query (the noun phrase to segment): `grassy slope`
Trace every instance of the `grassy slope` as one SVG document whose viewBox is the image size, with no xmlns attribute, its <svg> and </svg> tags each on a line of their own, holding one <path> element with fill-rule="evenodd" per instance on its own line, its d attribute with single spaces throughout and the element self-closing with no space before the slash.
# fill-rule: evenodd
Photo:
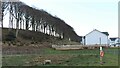
<svg viewBox="0 0 120 68">
<path fill-rule="evenodd" d="M 112 53 L 107 52 L 103 58 L 103 62 L 106 62 L 102 65 L 100 65 L 99 55 L 99 51 L 98 49 L 94 50 L 76 50 L 64 51 L 60 51 L 54 50 L 47 48 L 46 50 L 45 48 L 44 54 L 34 55 L 15 55 L 17 56 L 13 55 L 12 56 L 8 55 L 4 55 L 3 61 L 3 65 L 6 66 L 31 66 L 29 65 L 38 66 L 42 66 L 40 65 L 45 66 L 42 64 L 45 59 L 49 59 L 52 60 L 52 63 L 47 65 L 48 66 L 117 66 L 118 64 L 118 55 L 113 52 L 114 51 L 116 50 L 117 52 L 117 49 L 107 49 L 105 50 L 110 50 L 111 52 Z"/>
<path fill-rule="evenodd" d="M 14 41 L 12 42 L 16 43 L 20 42 L 22 44 L 28 45 L 32 43 L 35 43 L 42 44 L 40 43 L 45 44 L 43 43 L 52 44 L 79 44 L 81 43 L 70 41 L 69 41 L 65 39 L 64 40 L 62 39 L 51 36 L 48 35 L 40 32 L 31 31 L 27 30 L 19 30 L 17 39 Z M 5 29 L 2 29 L 2 37 L 3 41 L 7 42 L 6 41 L 5 38 L 6 40 L 6 35 L 8 35 L 9 31 L 7 28 L 3 28 Z M 16 30 L 14 29 L 12 31 L 15 35 Z"/>
</svg>

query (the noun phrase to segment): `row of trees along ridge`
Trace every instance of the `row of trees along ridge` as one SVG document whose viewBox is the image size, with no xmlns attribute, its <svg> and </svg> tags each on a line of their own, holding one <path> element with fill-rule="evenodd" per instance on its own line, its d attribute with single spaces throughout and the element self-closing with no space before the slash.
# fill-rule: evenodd
<svg viewBox="0 0 120 68">
<path fill-rule="evenodd" d="M 42 9 L 37 9 L 29 6 L 24 3 L 19 1 L 20 2 L 9 2 L 9 0 L 5 2 L 1 2 L 2 6 L 2 14 L 1 12 L 2 16 L 1 21 L 2 22 L 1 26 L 3 29 L 3 19 L 7 12 L 8 14 L 9 12 L 9 28 L 13 28 L 16 29 L 16 37 L 17 37 L 19 29 L 28 30 L 36 31 L 44 33 L 50 35 L 63 38 L 64 39 L 72 39 L 70 40 L 78 42 L 80 41 L 80 37 L 76 34 L 73 28 L 67 24 L 62 20 L 59 18 L 55 16 L 53 16 L 49 13 L 45 11 Z"/>
</svg>

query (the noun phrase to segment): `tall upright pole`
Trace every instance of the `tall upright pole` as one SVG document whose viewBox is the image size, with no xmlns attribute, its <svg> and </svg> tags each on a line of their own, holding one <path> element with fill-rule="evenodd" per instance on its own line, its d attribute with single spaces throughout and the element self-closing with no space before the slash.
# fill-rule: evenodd
<svg viewBox="0 0 120 68">
<path fill-rule="evenodd" d="M 101 46 L 101 37 L 99 38 L 100 44 Z"/>
<path fill-rule="evenodd" d="M 0 28 L 0 68 L 2 67 L 2 28 Z M 2 8 L 1 10 L 2 6 L 1 8 L 2 4 L 2 1 L 0 1 L 0 19 L 1 27 L 3 27 L 3 17 L 2 14 L 3 16 L 2 12 Z"/>
<path fill-rule="evenodd" d="M 118 36 L 120 39 L 120 0 L 118 3 Z"/>
</svg>

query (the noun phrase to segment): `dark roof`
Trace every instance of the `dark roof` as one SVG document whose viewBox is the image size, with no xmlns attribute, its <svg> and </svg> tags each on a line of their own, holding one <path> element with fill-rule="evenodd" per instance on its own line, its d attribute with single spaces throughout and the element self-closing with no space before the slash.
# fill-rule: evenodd
<svg viewBox="0 0 120 68">
<path fill-rule="evenodd" d="M 118 38 L 110 38 L 111 41 L 114 41 Z"/>
<path fill-rule="evenodd" d="M 109 33 L 107 32 L 101 32 L 104 34 L 108 36 L 109 36 Z"/>
<path fill-rule="evenodd" d="M 105 36 L 109 36 L 109 33 L 107 32 L 102 32 L 96 29 L 94 29 L 94 30 L 85 35 L 86 36 L 92 32 L 95 31 L 97 31 L 101 33 L 107 35 Z"/>
</svg>

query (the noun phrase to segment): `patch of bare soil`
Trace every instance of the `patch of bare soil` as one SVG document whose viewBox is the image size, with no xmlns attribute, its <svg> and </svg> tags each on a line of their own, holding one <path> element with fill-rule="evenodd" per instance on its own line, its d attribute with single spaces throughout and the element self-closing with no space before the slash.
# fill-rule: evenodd
<svg viewBox="0 0 120 68">
<path fill-rule="evenodd" d="M 76 57 L 76 55 L 62 55 L 60 54 L 56 55 L 50 54 L 52 55 L 44 55 L 38 56 L 32 59 L 31 61 L 25 63 L 28 65 L 35 65 L 33 64 L 40 65 L 44 65 L 44 61 L 47 60 L 51 60 L 51 64 L 55 64 L 59 65 L 63 63 L 64 63 L 64 61 L 74 57 Z"/>
</svg>

